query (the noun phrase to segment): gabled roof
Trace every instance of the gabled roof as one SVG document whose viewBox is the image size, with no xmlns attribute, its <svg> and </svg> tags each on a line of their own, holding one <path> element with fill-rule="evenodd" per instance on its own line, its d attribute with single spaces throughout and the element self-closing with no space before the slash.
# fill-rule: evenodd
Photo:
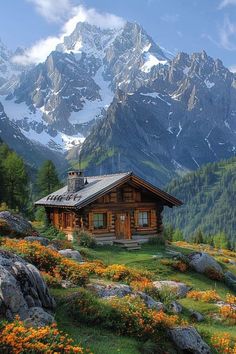
<svg viewBox="0 0 236 354">
<path fill-rule="evenodd" d="M 183 204 L 182 202 L 172 196 L 140 178 L 141 177 L 136 176 L 131 172 L 127 172 L 125 173 L 113 174 L 101 176 L 95 176 L 86 178 L 88 182 L 82 189 L 75 193 L 68 193 L 66 186 L 39 200 L 34 205 L 41 206 L 47 206 L 62 207 L 75 208 L 79 209 L 89 204 L 97 199 L 107 193 L 115 187 L 119 186 L 126 182 L 131 181 L 139 187 L 143 187 L 148 190 L 154 194 L 164 202 L 162 203 L 170 207 L 175 206 L 179 206 Z"/>
</svg>

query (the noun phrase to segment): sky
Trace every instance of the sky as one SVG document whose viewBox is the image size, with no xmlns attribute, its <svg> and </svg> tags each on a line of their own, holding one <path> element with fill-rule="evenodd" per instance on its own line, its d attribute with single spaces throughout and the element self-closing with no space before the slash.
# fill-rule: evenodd
<svg viewBox="0 0 236 354">
<path fill-rule="evenodd" d="M 119 27 L 126 20 L 140 23 L 147 32 L 160 45 L 175 54 L 180 51 L 190 53 L 205 50 L 210 56 L 221 59 L 225 66 L 229 67 L 232 71 L 236 71 L 236 0 L 9 0 L 2 1 L 0 15 L 0 38 L 10 49 L 14 50 L 19 46 L 28 48 L 25 57 L 17 57 L 16 61 L 24 64 L 37 63 L 48 54 L 49 48 L 55 47 L 64 34 L 68 34 L 79 20 L 97 24 L 103 27 L 115 26 Z"/>
</svg>

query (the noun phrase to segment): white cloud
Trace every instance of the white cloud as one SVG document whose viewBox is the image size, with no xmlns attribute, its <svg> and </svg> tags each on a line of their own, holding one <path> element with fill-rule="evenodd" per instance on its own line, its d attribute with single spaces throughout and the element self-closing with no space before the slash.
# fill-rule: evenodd
<svg viewBox="0 0 236 354">
<path fill-rule="evenodd" d="M 179 14 L 166 14 L 162 16 L 161 15 L 161 20 L 168 23 L 176 23 L 179 19 Z"/>
<path fill-rule="evenodd" d="M 51 52 L 51 51 L 55 50 L 57 45 L 63 41 L 64 37 L 70 35 L 76 27 L 77 23 L 82 22 L 87 22 L 93 25 L 95 25 L 104 29 L 111 28 L 119 28 L 123 26 L 125 22 L 123 19 L 115 15 L 107 13 L 98 13 L 94 8 L 88 9 L 82 6 L 78 6 L 72 8 L 70 12 L 70 18 L 64 23 L 58 36 L 50 36 L 45 39 L 42 39 L 38 41 L 31 47 L 26 50 L 23 55 L 18 55 L 13 58 L 13 62 L 23 65 L 36 64 L 44 61 Z M 39 2 L 41 0 L 36 0 Z"/>
<path fill-rule="evenodd" d="M 219 9 L 221 10 L 222 9 L 230 5 L 236 5 L 236 0 L 222 0 L 218 8 Z"/>
<path fill-rule="evenodd" d="M 225 17 L 223 25 L 220 29 L 219 34 L 219 42 L 220 46 L 227 50 L 234 51 L 236 50 L 236 24 L 230 21 L 229 17 Z"/>
<path fill-rule="evenodd" d="M 50 22 L 57 22 L 62 20 L 71 9 L 72 7 L 70 0 L 26 0 L 31 3 L 35 6 L 35 7 L 38 13 L 45 18 Z"/>
</svg>

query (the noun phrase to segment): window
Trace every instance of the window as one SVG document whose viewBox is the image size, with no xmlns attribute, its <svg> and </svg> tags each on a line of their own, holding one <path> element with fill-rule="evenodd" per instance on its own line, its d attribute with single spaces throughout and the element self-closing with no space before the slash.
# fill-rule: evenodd
<svg viewBox="0 0 236 354">
<path fill-rule="evenodd" d="M 144 212 L 139 212 L 139 226 L 144 227 L 148 227 L 148 212 L 146 211 L 142 211 Z"/>
<path fill-rule="evenodd" d="M 93 214 L 93 224 L 95 229 L 102 229 L 106 228 L 107 224 L 107 217 L 106 213 L 95 213 L 97 214 Z"/>
</svg>

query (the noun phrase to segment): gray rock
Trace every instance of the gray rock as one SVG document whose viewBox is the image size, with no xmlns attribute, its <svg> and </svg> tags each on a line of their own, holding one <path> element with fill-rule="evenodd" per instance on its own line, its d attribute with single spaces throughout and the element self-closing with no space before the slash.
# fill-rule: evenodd
<svg viewBox="0 0 236 354">
<path fill-rule="evenodd" d="M 33 231 L 32 225 L 25 219 L 21 216 L 17 214 L 13 214 L 12 212 L 7 211 L 4 211 L 0 212 L 0 234 L 5 236 L 14 237 L 23 237 L 29 235 L 31 235 Z"/>
<path fill-rule="evenodd" d="M 61 255 L 67 258 L 68 258 L 78 261 L 78 262 L 82 262 L 83 260 L 81 254 L 80 255 L 79 251 L 70 249 L 64 249 L 66 250 L 62 250 L 58 251 Z"/>
<path fill-rule="evenodd" d="M 106 285 L 98 284 L 89 284 L 88 287 L 93 291 L 100 297 L 105 298 L 115 296 L 119 297 L 123 297 L 127 295 L 132 294 L 132 290 L 131 289 L 128 285 L 122 284 L 110 284 Z"/>
<path fill-rule="evenodd" d="M 36 327 L 42 327 L 50 324 L 54 322 L 54 317 L 49 313 L 45 311 L 40 307 L 33 307 L 29 309 L 26 319 L 24 321 L 26 325 L 26 326 L 31 327 L 31 326 Z"/>
<path fill-rule="evenodd" d="M 224 280 L 227 286 L 231 289 L 235 291 L 236 291 L 236 276 L 232 273 L 230 271 L 226 271 L 228 272 L 224 273 Z"/>
<path fill-rule="evenodd" d="M 210 348 L 203 340 L 197 331 L 194 327 L 176 327 L 168 330 L 168 332 L 171 339 L 176 346 L 177 347 L 176 349 L 180 350 L 187 353 L 198 354 L 210 354 L 211 352 Z"/>
<path fill-rule="evenodd" d="M 50 295 L 47 287 L 39 272 L 36 267 L 10 252 L 6 251 L 0 250 L 0 318 L 3 319 L 11 320 L 18 314 L 22 320 L 29 318 L 29 314 L 33 312 L 30 310 L 36 306 L 40 306 L 42 311 L 40 312 L 47 311 L 52 312 L 55 307 L 55 301 Z"/>
<path fill-rule="evenodd" d="M 199 312 L 194 310 L 190 310 L 190 315 L 191 319 L 197 322 L 201 322 L 204 321 L 204 316 Z"/>
<path fill-rule="evenodd" d="M 42 245 L 44 246 L 48 246 L 50 242 L 47 238 L 39 236 L 38 237 L 36 236 L 28 236 L 24 238 L 26 241 L 33 242 L 37 241 L 38 242 Z"/>
<path fill-rule="evenodd" d="M 173 313 L 177 314 L 181 313 L 183 309 L 181 304 L 176 301 L 172 301 L 169 306 L 170 307 L 170 311 Z"/>
<path fill-rule="evenodd" d="M 165 306 L 162 302 L 156 301 L 150 296 L 145 293 L 140 291 L 141 292 L 137 292 L 137 296 L 138 295 L 143 299 L 145 303 L 148 308 L 155 309 L 159 311 L 165 311 Z"/>
<path fill-rule="evenodd" d="M 176 292 L 176 296 L 179 297 L 185 297 L 188 292 L 191 289 L 185 284 L 180 282 L 165 280 L 163 281 L 154 281 L 153 283 L 155 287 L 159 290 L 168 289 L 168 288 Z"/>
<path fill-rule="evenodd" d="M 223 271 L 221 266 L 220 265 L 213 257 L 206 253 L 202 252 L 197 252 L 193 253 L 188 256 L 189 260 L 189 264 L 196 272 L 204 274 L 205 272 L 206 274 L 209 269 L 212 269 L 218 273 L 223 276 Z"/>
</svg>

